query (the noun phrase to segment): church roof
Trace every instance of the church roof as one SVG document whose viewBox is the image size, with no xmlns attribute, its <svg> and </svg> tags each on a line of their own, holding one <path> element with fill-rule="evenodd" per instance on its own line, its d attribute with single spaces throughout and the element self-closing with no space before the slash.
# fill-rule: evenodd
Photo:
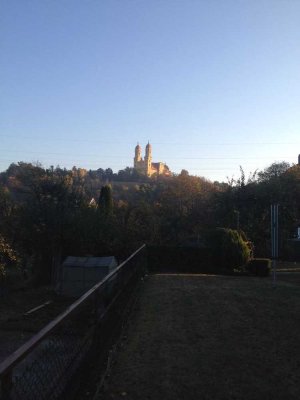
<svg viewBox="0 0 300 400">
<path fill-rule="evenodd" d="M 165 163 L 161 162 L 153 162 L 152 165 L 153 167 L 158 168 L 159 168 L 160 165 L 165 165 L 163 166 L 167 169 L 169 169 L 167 165 Z"/>
</svg>

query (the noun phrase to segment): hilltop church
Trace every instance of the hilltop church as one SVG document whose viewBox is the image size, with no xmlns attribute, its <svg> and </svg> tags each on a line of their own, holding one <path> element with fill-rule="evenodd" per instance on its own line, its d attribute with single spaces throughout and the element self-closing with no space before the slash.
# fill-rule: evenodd
<svg viewBox="0 0 300 400">
<path fill-rule="evenodd" d="M 135 169 L 142 174 L 150 177 L 155 175 L 170 176 L 171 172 L 166 164 L 159 162 L 152 162 L 152 148 L 149 142 L 146 146 L 145 155 L 144 159 L 142 158 L 141 153 L 142 150 L 139 144 L 135 147 L 134 168 Z"/>
</svg>

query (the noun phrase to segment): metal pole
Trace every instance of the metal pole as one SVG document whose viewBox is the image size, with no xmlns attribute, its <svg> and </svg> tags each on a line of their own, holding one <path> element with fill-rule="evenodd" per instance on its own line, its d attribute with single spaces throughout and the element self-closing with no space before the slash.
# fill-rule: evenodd
<svg viewBox="0 0 300 400">
<path fill-rule="evenodd" d="M 276 281 L 276 267 L 278 256 L 278 204 L 272 204 L 271 207 L 271 247 L 272 257 L 273 277 L 273 284 L 275 287 Z"/>
</svg>

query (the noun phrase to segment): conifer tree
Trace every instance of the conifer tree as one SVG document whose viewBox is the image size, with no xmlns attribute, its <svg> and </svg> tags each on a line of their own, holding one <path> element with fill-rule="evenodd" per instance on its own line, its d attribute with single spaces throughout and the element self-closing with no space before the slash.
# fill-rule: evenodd
<svg viewBox="0 0 300 400">
<path fill-rule="evenodd" d="M 102 186 L 101 189 L 98 204 L 99 208 L 106 214 L 111 214 L 113 210 L 113 203 L 112 194 L 112 190 L 110 185 L 104 185 L 106 186 Z"/>
</svg>

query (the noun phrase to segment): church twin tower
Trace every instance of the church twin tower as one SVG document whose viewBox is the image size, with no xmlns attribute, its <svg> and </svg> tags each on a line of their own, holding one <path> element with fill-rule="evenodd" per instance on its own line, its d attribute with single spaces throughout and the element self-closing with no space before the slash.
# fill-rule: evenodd
<svg viewBox="0 0 300 400">
<path fill-rule="evenodd" d="M 169 176 L 172 174 L 166 164 L 160 162 L 152 163 L 152 147 L 149 142 L 146 146 L 144 160 L 141 155 L 142 150 L 139 144 L 135 147 L 134 168 L 139 172 L 144 175 L 150 177 L 154 175 L 160 175 Z"/>
</svg>

